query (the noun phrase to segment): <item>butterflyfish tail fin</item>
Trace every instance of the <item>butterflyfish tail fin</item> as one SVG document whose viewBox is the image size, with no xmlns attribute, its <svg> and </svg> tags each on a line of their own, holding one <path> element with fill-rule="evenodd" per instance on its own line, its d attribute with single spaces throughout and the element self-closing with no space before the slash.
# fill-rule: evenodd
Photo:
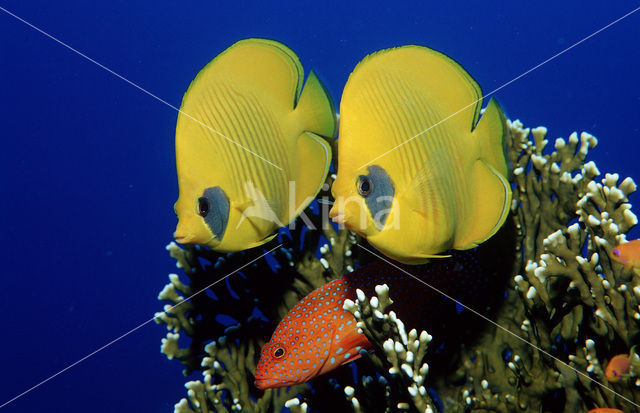
<svg viewBox="0 0 640 413">
<path fill-rule="evenodd" d="M 476 145 L 480 147 L 480 157 L 484 160 L 495 170 L 504 177 L 508 179 L 509 175 L 509 165 L 506 150 L 506 140 L 509 132 L 505 116 L 503 111 L 496 99 L 491 98 L 482 116 L 473 131 L 472 135 Z"/>
<path fill-rule="evenodd" d="M 304 119 L 304 123 L 306 130 L 315 134 L 328 138 L 335 138 L 337 131 L 337 119 L 335 107 L 332 99 L 328 91 L 313 71 L 311 71 L 297 103 L 295 109 Z"/>
<path fill-rule="evenodd" d="M 508 216 L 511 202 L 511 188 L 509 183 L 503 175 L 485 161 L 481 159 L 476 161 L 473 167 L 473 175 L 472 214 L 466 226 L 456 237 L 454 244 L 454 249 L 463 250 L 474 248 L 494 235 L 500 228 Z"/>
<path fill-rule="evenodd" d="M 320 190 L 325 182 L 329 169 L 332 157 L 331 148 L 330 143 L 321 137 L 311 132 L 304 132 L 298 138 L 296 146 L 297 151 L 294 162 L 294 167 L 292 173 L 292 178 L 296 185 L 291 189 L 296 192 L 293 198 L 294 206 L 294 210 L 289 212 L 288 218 L 285 221 L 289 222 L 299 215 L 313 200 Z"/>
<path fill-rule="evenodd" d="M 485 241 L 495 234 L 505 221 L 510 209 L 512 193 L 510 184 L 508 180 L 509 172 L 505 142 L 508 131 L 506 119 L 500 106 L 496 100 L 492 98 L 472 133 L 473 145 L 478 148 L 480 158 L 474 162 L 472 176 L 472 215 L 455 239 L 454 248 L 459 249 L 470 249 Z"/>
</svg>

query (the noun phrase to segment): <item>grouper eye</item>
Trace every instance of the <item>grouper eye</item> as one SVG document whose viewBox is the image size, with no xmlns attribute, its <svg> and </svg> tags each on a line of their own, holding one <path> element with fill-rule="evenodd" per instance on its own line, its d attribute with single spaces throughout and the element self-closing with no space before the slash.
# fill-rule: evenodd
<svg viewBox="0 0 640 413">
<path fill-rule="evenodd" d="M 372 189 L 372 184 L 371 180 L 368 176 L 362 175 L 359 177 L 358 188 L 358 192 L 361 196 L 366 197 L 371 193 Z"/>
<path fill-rule="evenodd" d="M 281 347 L 277 347 L 273 352 L 273 356 L 277 359 L 282 358 L 285 354 L 285 350 Z"/>
<path fill-rule="evenodd" d="M 209 211 L 210 203 L 209 205 L 209 200 L 205 197 L 200 197 L 198 200 L 198 214 L 203 217 L 206 217 Z"/>
<path fill-rule="evenodd" d="M 613 251 L 613 255 L 617 257 L 620 257 L 620 251 L 618 249 L 614 249 Z"/>
</svg>

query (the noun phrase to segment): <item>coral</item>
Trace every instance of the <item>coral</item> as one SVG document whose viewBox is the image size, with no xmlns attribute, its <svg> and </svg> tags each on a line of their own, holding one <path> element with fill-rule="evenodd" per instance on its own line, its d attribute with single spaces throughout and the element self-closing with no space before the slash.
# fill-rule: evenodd
<svg viewBox="0 0 640 413">
<path fill-rule="evenodd" d="M 386 384 L 385 394 L 389 395 L 387 408 L 391 410 L 409 410 L 412 406 L 421 412 L 434 412 L 433 403 L 424 386 L 425 379 L 429 370 L 429 365 L 424 361 L 428 346 L 432 338 L 425 330 L 418 333 L 415 328 L 406 333 L 404 323 L 398 319 L 393 311 L 387 312 L 388 307 L 393 303 L 389 296 L 389 287 L 385 284 L 375 287 L 376 296 L 368 300 L 362 290 L 357 290 L 357 298 L 355 302 L 347 299 L 344 304 L 344 309 L 352 313 L 357 321 L 357 326 L 374 345 L 376 351 L 373 355 L 365 354 L 373 359 Z M 357 413 L 360 403 L 354 395 L 355 390 L 351 387 L 345 389 L 345 394 Z M 385 355 L 384 360 L 374 354 Z"/>
<path fill-rule="evenodd" d="M 625 240 L 625 234 L 637 221 L 627 197 L 637 188 L 629 177 L 618 185 L 618 176 L 607 174 L 600 184 L 594 180 L 600 173 L 593 162 L 585 162 L 588 151 L 596 145 L 596 139 L 588 134 L 572 134 L 567 141 L 557 138 L 554 151 L 548 154 L 543 152 L 547 144 L 545 128 L 524 129 L 518 121 L 511 123 L 510 155 L 515 182 L 512 214 L 517 231 L 514 275 L 508 287 L 505 302 L 495 322 L 508 330 L 492 327 L 473 344 L 463 347 L 461 365 L 448 382 L 442 379 L 438 389 L 441 396 L 448 394 L 450 411 L 584 411 L 594 407 L 617 406 L 631 412 L 640 399 L 634 383 L 628 381 L 620 385 L 607 384 L 603 371 L 608 358 L 630 347 L 639 334 L 638 297 L 639 278 L 610 261 L 607 254 L 613 246 Z M 455 379 L 465 379 L 460 397 L 447 390 Z"/>
<path fill-rule="evenodd" d="M 607 363 L 614 355 L 627 353 L 640 336 L 640 276 L 610 260 L 608 254 L 615 245 L 626 241 L 626 234 L 637 222 L 628 198 L 637 188 L 630 178 L 622 180 L 615 174 L 602 175 L 587 157 L 598 141 L 587 133 L 557 140 L 550 150 L 545 128 L 525 129 L 519 121 L 510 122 L 509 151 L 514 183 L 510 222 L 484 247 L 488 260 L 501 261 L 508 283 L 494 286 L 500 298 L 477 309 L 486 319 L 466 314 L 473 326 L 462 329 L 437 357 L 428 332 L 412 329 L 407 333 L 403 322 L 388 308 L 395 291 L 378 285 L 375 296 L 369 298 L 360 292 L 356 301 L 346 301 L 344 308 L 355 315 L 359 327 L 375 347 L 354 365 L 342 367 L 307 384 L 279 390 L 258 391 L 252 384 L 258 349 L 269 337 L 276 324 L 299 299 L 322 284 L 374 258 L 355 245 L 363 242 L 351 233 L 322 224 L 319 213 L 265 247 L 274 249 L 261 259 L 262 251 L 222 255 L 197 247 L 167 247 L 185 275 L 173 274 L 158 298 L 169 303 L 155 318 L 169 330 L 162 342 L 162 353 L 181 361 L 186 375 L 202 370 L 202 379 L 187 382 L 187 396 L 176 405 L 175 412 L 280 411 L 285 405 L 291 412 L 324 411 L 333 405 L 336 410 L 360 412 L 391 411 L 497 412 L 584 411 L 597 407 L 616 407 L 626 412 L 636 411 L 640 396 L 637 368 L 632 368 L 632 377 L 608 384 L 604 373 Z M 309 224 L 323 228 L 322 232 L 306 229 Z"/>
<path fill-rule="evenodd" d="M 188 283 L 183 282 L 177 274 L 169 274 L 170 283 L 165 286 L 158 296 L 159 300 L 166 301 L 163 311 L 155 314 L 155 321 L 166 326 L 169 331 L 162 340 L 161 351 L 170 359 L 177 359 L 183 364 L 185 377 L 201 369 L 204 379 L 186 382 L 188 396 L 175 405 L 175 412 L 221 412 L 242 410 L 253 412 L 280 411 L 287 399 L 308 389 L 306 385 L 296 386 L 289 389 L 260 391 L 253 386 L 253 374 L 260 348 L 270 336 L 276 324 L 301 297 L 353 267 L 358 251 L 350 250 L 357 238 L 344 229 L 336 231 L 333 227 L 322 223 L 320 214 L 307 210 L 307 226 L 296 225 L 264 247 L 271 250 L 264 254 L 262 250 L 231 254 L 221 254 L 196 246 L 187 246 L 183 249 L 174 243 L 168 244 L 167 249 L 188 278 Z M 322 227 L 321 232 L 310 227 Z"/>
</svg>

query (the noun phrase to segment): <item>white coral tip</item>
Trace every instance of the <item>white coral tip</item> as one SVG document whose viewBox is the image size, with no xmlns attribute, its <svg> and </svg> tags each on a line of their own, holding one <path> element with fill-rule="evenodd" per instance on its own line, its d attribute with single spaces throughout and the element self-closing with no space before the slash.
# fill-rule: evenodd
<svg viewBox="0 0 640 413">
<path fill-rule="evenodd" d="M 537 295 L 537 290 L 534 288 L 536 287 L 531 286 L 527 292 L 526 297 L 531 300 L 535 298 Z"/>
<path fill-rule="evenodd" d="M 354 394 L 355 390 L 354 388 L 350 386 L 346 386 L 344 389 L 344 392 L 347 396 L 352 397 Z"/>
</svg>

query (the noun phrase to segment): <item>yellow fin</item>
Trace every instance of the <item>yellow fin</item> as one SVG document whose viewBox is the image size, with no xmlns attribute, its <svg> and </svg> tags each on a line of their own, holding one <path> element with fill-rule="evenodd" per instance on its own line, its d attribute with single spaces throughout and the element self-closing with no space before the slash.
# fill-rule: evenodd
<svg viewBox="0 0 640 413">
<path fill-rule="evenodd" d="M 275 234 L 268 236 L 265 238 L 249 244 L 243 249 L 248 249 L 260 246 L 270 241 L 278 235 L 277 231 Z"/>
<path fill-rule="evenodd" d="M 304 208 L 306 208 L 320 190 L 325 181 L 331 160 L 331 146 L 326 140 L 310 132 L 305 132 L 298 137 L 297 146 L 296 163 L 296 167 L 292 172 L 292 178 L 295 183 L 295 207 L 294 211 L 285 221 L 288 223 L 300 214 Z"/>
<path fill-rule="evenodd" d="M 511 201 L 511 189 L 507 180 L 493 167 L 483 160 L 477 160 L 474 165 L 472 179 L 474 192 L 472 196 L 472 214 L 466 223 L 463 233 L 456 234 L 454 249 L 469 249 L 475 247 L 495 234 L 504 222 L 508 214 Z"/>
<path fill-rule="evenodd" d="M 244 90 L 251 90 L 260 96 L 269 96 L 285 107 L 292 109 L 292 103 L 296 101 L 302 86 L 304 72 L 299 59 L 293 51 L 283 44 L 272 40 L 257 38 L 251 38 L 238 41 L 217 56 L 202 69 L 195 78 L 185 95 L 185 99 L 189 98 L 191 94 L 206 95 L 210 89 L 206 86 L 211 82 L 219 81 L 229 86 L 241 85 Z M 203 82 L 202 87 L 193 87 Z"/>
<path fill-rule="evenodd" d="M 359 90 L 363 88 L 380 74 L 393 74 L 399 78 L 406 79 L 413 89 L 419 91 L 427 91 L 432 106 L 439 108 L 438 121 L 446 117 L 450 117 L 446 122 L 454 122 L 462 127 L 464 131 L 470 131 L 477 121 L 482 101 L 482 92 L 480 87 L 474 79 L 468 74 L 460 64 L 446 55 L 430 48 L 417 45 L 407 45 L 399 47 L 381 50 L 366 57 L 356 66 L 345 87 L 341 104 L 344 108 L 345 100 L 353 94 L 352 90 Z"/>
<path fill-rule="evenodd" d="M 327 90 L 313 71 L 311 71 L 296 106 L 296 111 L 305 119 L 304 123 L 307 127 L 309 131 L 322 136 L 332 138 L 336 136 L 337 128 L 337 120 L 335 108 L 332 99 Z"/>
<path fill-rule="evenodd" d="M 482 98 L 483 94 L 480 86 L 473 78 L 457 61 L 443 53 L 437 51 L 423 46 L 412 45 L 406 47 L 413 47 L 421 50 L 425 50 L 449 65 L 449 68 L 431 67 L 426 68 L 423 72 L 425 76 L 430 76 L 435 82 L 445 86 L 449 92 L 445 95 L 448 100 L 453 97 L 451 93 L 455 91 L 459 99 L 454 103 L 460 107 L 450 107 L 451 114 L 468 110 L 469 108 L 473 108 L 472 122 L 471 126 L 476 124 L 482 104 Z M 452 72 L 448 72 L 448 68 L 453 69 L 458 76 L 462 77 L 463 82 L 459 82 Z M 458 117 L 457 113 L 453 118 Z M 466 108 L 467 104 L 471 107 Z"/>
<path fill-rule="evenodd" d="M 284 44 L 274 40 L 261 38 L 250 38 L 243 41 L 254 44 L 261 45 L 267 45 L 272 47 L 281 53 L 289 57 L 290 61 L 295 67 L 295 72 L 297 73 L 296 100 L 297 100 L 303 84 L 303 78 L 304 72 L 303 67 L 297 55 L 294 51 Z"/>
<path fill-rule="evenodd" d="M 476 146 L 480 148 L 480 157 L 486 161 L 489 165 L 505 178 L 509 177 L 509 169 L 507 160 L 505 139 L 508 132 L 505 115 L 496 99 L 492 98 L 489 102 L 480 120 L 477 125 L 473 130 L 472 137 L 475 141 Z"/>
<path fill-rule="evenodd" d="M 433 259 L 442 259 L 451 258 L 451 255 L 445 255 L 423 254 L 418 253 L 410 257 L 394 257 L 394 261 L 395 260 L 401 263 L 411 265 L 420 265 L 428 263 Z"/>
</svg>

